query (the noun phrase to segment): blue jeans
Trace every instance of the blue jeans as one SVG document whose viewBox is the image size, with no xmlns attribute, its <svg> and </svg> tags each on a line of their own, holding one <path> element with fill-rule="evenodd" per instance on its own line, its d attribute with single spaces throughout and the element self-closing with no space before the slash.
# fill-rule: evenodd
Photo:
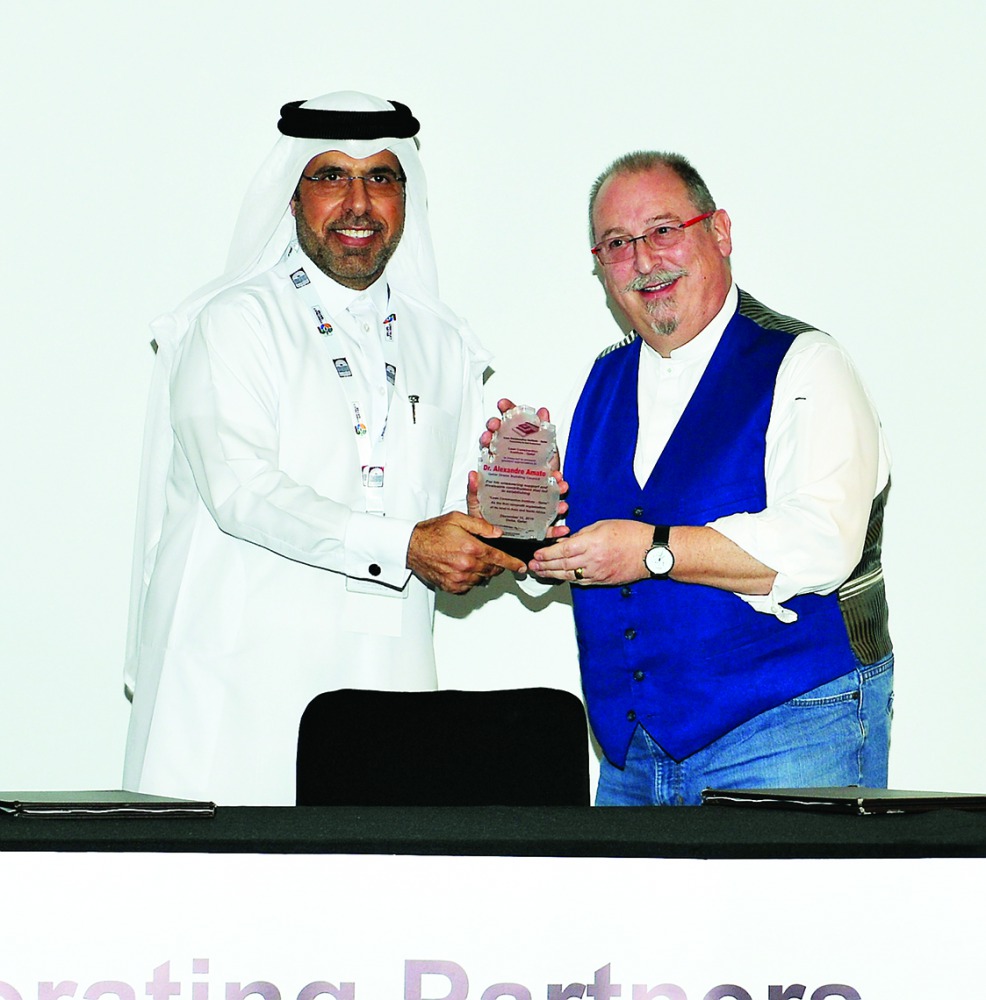
<svg viewBox="0 0 986 1000">
<path fill-rule="evenodd" d="M 595 804 L 599 806 L 620 805 L 700 805 L 703 788 L 783 788 L 864 786 L 886 788 L 893 699 L 893 654 L 872 664 L 855 670 L 757 716 L 679 763 L 670 758 L 641 726 L 635 730 L 624 769 L 602 759 Z"/>
</svg>

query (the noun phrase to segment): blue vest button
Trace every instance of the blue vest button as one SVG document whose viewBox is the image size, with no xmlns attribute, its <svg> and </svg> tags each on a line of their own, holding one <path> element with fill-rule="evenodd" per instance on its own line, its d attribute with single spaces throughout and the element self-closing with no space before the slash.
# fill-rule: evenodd
<svg viewBox="0 0 986 1000">
<path fill-rule="evenodd" d="M 636 715 L 635 711 L 631 709 L 627 712 L 626 716 L 627 720 L 632 722 L 636 720 Z"/>
<path fill-rule="evenodd" d="M 627 628 L 624 633 L 624 637 L 628 640 L 634 639 L 636 635 L 635 629 L 631 628 Z"/>
<path fill-rule="evenodd" d="M 633 679 L 638 682 L 643 680 L 645 676 L 644 671 L 638 670 L 633 673 Z"/>
</svg>

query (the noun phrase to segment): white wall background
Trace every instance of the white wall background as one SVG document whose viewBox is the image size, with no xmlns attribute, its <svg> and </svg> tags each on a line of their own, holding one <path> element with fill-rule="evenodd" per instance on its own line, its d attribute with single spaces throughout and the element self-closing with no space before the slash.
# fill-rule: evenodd
<svg viewBox="0 0 986 1000">
<path fill-rule="evenodd" d="M 117 787 L 128 711 L 121 674 L 140 439 L 151 360 L 147 322 L 220 271 L 242 193 L 270 145 L 280 103 L 352 87 L 403 100 L 419 115 L 443 294 L 499 357 L 489 394 L 558 407 L 583 363 L 618 335 L 586 253 L 585 196 L 593 177 L 613 157 L 632 148 L 671 148 L 690 155 L 733 220 L 735 275 L 760 300 L 825 328 L 849 346 L 878 403 L 897 459 L 884 550 L 899 678 L 891 782 L 899 787 L 986 790 L 981 719 L 986 712 L 986 679 L 980 666 L 986 539 L 978 528 L 984 415 L 981 233 L 984 227 L 984 7 L 965 2 L 724 0 L 687 3 L 629 0 L 616 4 L 386 0 L 343 5 L 196 0 L 141 5 L 130 0 L 0 0 L 0 100 L 5 141 L 0 166 L 3 239 L 0 386 L 3 451 L 0 518 L 0 788 Z M 569 608 L 560 602 L 534 613 L 499 580 L 475 599 L 443 601 L 436 631 L 444 684 L 465 687 L 578 683 Z"/>
</svg>

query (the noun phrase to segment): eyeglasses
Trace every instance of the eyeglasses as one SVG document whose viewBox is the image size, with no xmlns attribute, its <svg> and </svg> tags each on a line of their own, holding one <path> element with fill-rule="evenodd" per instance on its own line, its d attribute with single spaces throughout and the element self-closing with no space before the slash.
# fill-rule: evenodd
<svg viewBox="0 0 986 1000">
<path fill-rule="evenodd" d="M 320 196 L 328 198 L 341 198 L 346 195 L 354 181 L 358 180 L 363 182 L 366 192 L 372 197 L 390 198 L 399 196 L 403 190 L 401 186 L 406 180 L 405 176 L 397 174 L 387 168 L 382 168 L 363 175 L 352 175 L 337 169 L 325 168 L 311 176 L 303 174 L 301 178 L 315 184 L 315 190 Z"/>
<path fill-rule="evenodd" d="M 610 264 L 630 259 L 634 255 L 633 244 L 642 240 L 651 249 L 658 252 L 671 248 L 682 241 L 688 228 L 711 217 L 715 214 L 713 210 L 681 223 L 665 222 L 652 227 L 637 237 L 615 236 L 602 241 L 591 248 L 591 253 L 597 257 L 602 264 Z"/>
</svg>

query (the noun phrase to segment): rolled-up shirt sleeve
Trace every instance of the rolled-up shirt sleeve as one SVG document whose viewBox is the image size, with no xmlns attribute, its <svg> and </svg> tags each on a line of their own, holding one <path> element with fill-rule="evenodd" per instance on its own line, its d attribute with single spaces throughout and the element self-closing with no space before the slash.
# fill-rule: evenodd
<svg viewBox="0 0 986 1000">
<path fill-rule="evenodd" d="M 731 514 L 707 523 L 778 574 L 768 596 L 738 595 L 756 610 L 792 621 L 797 615 L 780 605 L 795 595 L 809 593 L 829 594 L 846 580 L 861 557 L 873 499 L 889 479 L 889 453 L 874 406 L 847 353 L 834 339 L 815 330 L 797 335 L 777 374 L 773 406 L 766 438 L 765 476 L 767 505 L 762 511 Z"/>
</svg>

